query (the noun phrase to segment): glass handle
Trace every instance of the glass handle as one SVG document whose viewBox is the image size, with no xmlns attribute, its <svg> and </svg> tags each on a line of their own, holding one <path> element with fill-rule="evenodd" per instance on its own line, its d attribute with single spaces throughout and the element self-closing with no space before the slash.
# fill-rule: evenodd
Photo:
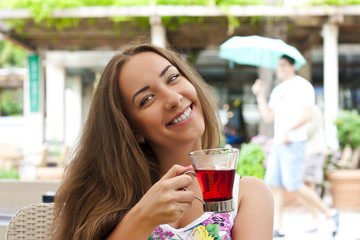
<svg viewBox="0 0 360 240">
<path fill-rule="evenodd" d="M 206 204 L 205 203 L 202 199 L 195 195 L 195 198 L 201 202 L 202 203 L 204 212 L 208 211 L 207 210 Z M 195 172 L 190 170 L 191 171 L 187 171 L 183 173 L 183 175 L 187 174 L 191 174 L 196 177 L 197 177 L 196 173 Z M 183 190 L 186 191 L 188 190 L 184 187 Z"/>
</svg>

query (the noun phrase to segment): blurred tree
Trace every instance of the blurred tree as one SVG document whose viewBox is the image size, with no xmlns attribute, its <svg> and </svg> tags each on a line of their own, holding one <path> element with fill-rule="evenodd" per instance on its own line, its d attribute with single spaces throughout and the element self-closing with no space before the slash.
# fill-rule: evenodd
<svg viewBox="0 0 360 240">
<path fill-rule="evenodd" d="M 10 89 L 2 90 L 0 96 L 0 101 L 1 107 L 0 105 L 1 112 L 0 116 L 19 116 L 23 115 L 23 95 L 22 88 L 18 89 Z"/>
<path fill-rule="evenodd" d="M 40 1 L 28 0 L 13 0 L 11 1 L 4 1 L 0 3 L 0 7 L 21 8 L 27 8 L 33 14 L 33 19 L 37 24 L 48 27 L 55 26 L 60 30 L 66 27 L 75 26 L 79 24 L 79 19 L 75 18 L 62 18 L 64 19 L 56 18 L 52 18 L 51 15 L 52 11 L 56 9 L 71 8 L 86 6 L 145 6 L 154 4 L 161 5 L 186 5 L 221 6 L 224 10 L 231 5 L 261 5 L 265 4 L 266 0 L 44 0 Z M 176 17 L 176 22 L 172 24 L 177 26 L 189 21 L 201 21 L 202 18 L 198 18 L 183 16 L 185 17 Z M 20 32 L 27 19 L 20 20 L 20 19 L 6 21 L 11 25 L 16 27 L 16 31 Z M 229 29 L 233 30 L 236 27 L 240 25 L 240 23 L 238 19 L 227 14 L 227 16 L 229 23 Z M 138 22 L 142 22 L 144 18 L 113 17 L 114 22 L 121 21 L 128 21 L 130 20 Z M 169 23 L 169 19 L 164 21 Z M 148 19 L 145 20 L 149 23 Z"/>
<path fill-rule="evenodd" d="M 307 3 L 309 5 L 333 5 L 337 6 L 350 5 L 360 4 L 360 0 L 308 0 Z"/>
<path fill-rule="evenodd" d="M 6 88 L 0 89 L 0 116 L 18 116 L 23 115 L 23 92 L 22 88 L 16 89 L 8 89 Z M 26 55 L 26 51 L 20 47 L 16 46 L 9 42 L 4 41 L 0 41 L 0 68 L 9 68 L 14 67 L 21 68 L 25 67 Z"/>
<path fill-rule="evenodd" d="M 16 46 L 9 42 L 4 41 L 0 41 L 0 68 L 14 67 L 18 67 L 20 68 L 25 66 L 26 52 L 25 50 L 17 46 Z"/>
</svg>

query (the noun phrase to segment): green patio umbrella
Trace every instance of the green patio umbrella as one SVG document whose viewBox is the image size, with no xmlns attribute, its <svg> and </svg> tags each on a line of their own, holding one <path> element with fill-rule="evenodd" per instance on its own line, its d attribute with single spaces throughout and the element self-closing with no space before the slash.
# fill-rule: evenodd
<svg viewBox="0 0 360 240">
<path fill-rule="evenodd" d="M 219 57 L 239 64 L 249 65 L 273 69 L 276 69 L 278 61 L 281 56 L 285 54 L 291 57 L 295 60 L 295 66 L 296 70 L 300 69 L 304 65 L 306 64 L 306 60 L 296 48 L 287 44 L 279 39 L 275 39 L 253 35 L 251 36 L 235 36 L 229 39 L 223 43 L 220 47 Z"/>
</svg>

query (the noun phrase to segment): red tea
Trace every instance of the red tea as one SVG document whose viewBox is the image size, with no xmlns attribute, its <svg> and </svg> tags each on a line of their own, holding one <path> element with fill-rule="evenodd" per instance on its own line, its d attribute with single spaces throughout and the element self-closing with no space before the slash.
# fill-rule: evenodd
<svg viewBox="0 0 360 240">
<path fill-rule="evenodd" d="M 225 170 L 196 170 L 197 178 L 203 194 L 203 198 L 205 202 L 218 201 L 223 201 L 232 199 L 233 181 L 234 181 L 235 171 L 234 169 L 227 169 Z"/>
</svg>

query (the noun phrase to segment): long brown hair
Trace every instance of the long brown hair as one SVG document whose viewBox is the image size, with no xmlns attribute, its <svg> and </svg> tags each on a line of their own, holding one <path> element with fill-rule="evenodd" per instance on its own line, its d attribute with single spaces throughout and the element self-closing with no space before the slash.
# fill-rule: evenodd
<svg viewBox="0 0 360 240">
<path fill-rule="evenodd" d="M 139 53 L 149 51 L 156 53 L 164 57 L 172 64 L 194 85 L 202 105 L 205 122 L 205 131 L 202 137 L 202 148 L 213 148 L 218 146 L 220 137 L 220 123 L 217 112 L 217 102 L 211 87 L 205 83 L 196 71 L 182 59 L 180 55 L 174 51 L 149 44 L 138 44 L 114 56 L 105 68 L 95 92 L 91 105 L 88 116 L 78 143 L 69 163 L 66 167 L 63 181 L 55 197 L 55 215 L 52 230 L 52 239 L 56 240 L 73 239 L 105 239 L 124 216 L 141 198 L 146 192 L 159 178 L 158 163 L 149 146 L 140 146 L 136 139 L 131 125 L 128 120 L 121 98 L 118 83 L 119 76 L 123 65 L 133 56 Z"/>
</svg>

